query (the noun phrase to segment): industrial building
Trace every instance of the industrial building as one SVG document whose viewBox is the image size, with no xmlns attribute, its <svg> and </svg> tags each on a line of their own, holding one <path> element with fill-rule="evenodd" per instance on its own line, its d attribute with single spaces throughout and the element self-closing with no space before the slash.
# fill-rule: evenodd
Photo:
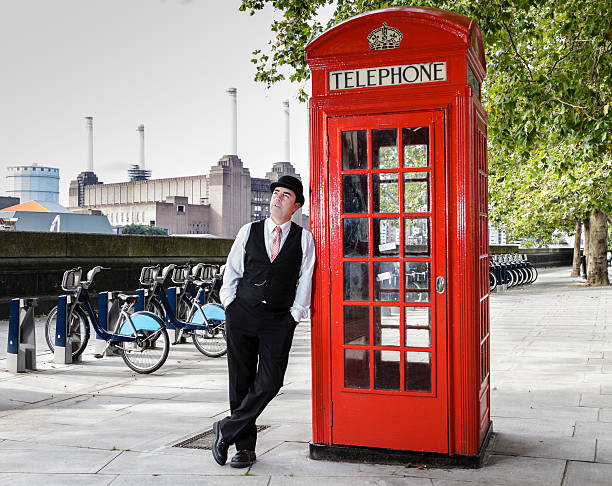
<svg viewBox="0 0 612 486">
<path fill-rule="evenodd" d="M 36 163 L 29 165 L 21 165 L 9 166 L 7 169 L 7 177 L 8 185 L 7 196 L 17 198 L 23 201 L 38 200 L 58 203 L 59 199 L 59 169 L 51 167 L 41 166 Z"/>
<path fill-rule="evenodd" d="M 144 126 L 139 124 L 140 162 L 129 167 L 129 181 L 109 184 L 100 183 L 93 170 L 93 122 L 91 117 L 87 118 L 89 153 L 87 171 L 81 173 L 70 183 L 69 208 L 76 213 L 85 213 L 95 210 L 107 216 L 112 226 L 117 230 L 128 224 L 140 224 L 166 228 L 169 234 L 209 234 L 232 239 L 244 223 L 269 217 L 270 184 L 285 174 L 302 179 L 289 160 L 289 102 L 282 103 L 285 117 L 284 161 L 274 163 L 264 178 L 252 178 L 249 171 L 237 154 L 237 115 L 236 88 L 231 88 L 226 91 L 229 95 L 231 120 L 230 129 L 231 141 L 228 150 L 210 170 L 208 175 L 202 175 L 157 179 L 150 179 L 151 171 L 145 168 L 144 145 Z M 293 221 L 303 226 L 304 218 L 300 209 L 294 214 Z"/>
</svg>

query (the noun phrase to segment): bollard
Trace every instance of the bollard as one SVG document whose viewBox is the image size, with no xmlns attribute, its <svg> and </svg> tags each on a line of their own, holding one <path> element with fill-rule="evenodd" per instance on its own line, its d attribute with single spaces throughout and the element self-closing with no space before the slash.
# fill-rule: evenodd
<svg viewBox="0 0 612 486">
<path fill-rule="evenodd" d="M 12 299 L 10 303 L 10 310 L 9 325 L 7 345 L 7 371 L 15 373 L 24 372 L 28 370 L 36 371 L 36 350 L 34 309 L 37 303 L 37 299 L 33 298 L 28 298 L 24 299 Z"/>
<path fill-rule="evenodd" d="M 55 340 L 54 361 L 55 363 L 64 364 L 68 364 L 72 363 L 72 347 L 69 339 L 67 335 L 68 325 L 67 327 L 68 321 L 67 316 L 69 305 L 71 301 L 71 297 L 68 295 L 63 295 L 58 297 L 57 315 L 56 324 Z"/>
<path fill-rule="evenodd" d="M 98 299 L 98 320 L 102 329 L 115 333 L 115 329 L 110 329 L 109 323 L 116 323 L 120 311 L 118 302 L 116 298 L 120 292 L 114 291 L 108 291 L 106 292 L 100 292 Z M 96 333 L 95 354 L 99 357 L 105 351 L 105 356 L 118 356 L 119 354 L 118 350 L 109 349 L 106 341 Z"/>
</svg>

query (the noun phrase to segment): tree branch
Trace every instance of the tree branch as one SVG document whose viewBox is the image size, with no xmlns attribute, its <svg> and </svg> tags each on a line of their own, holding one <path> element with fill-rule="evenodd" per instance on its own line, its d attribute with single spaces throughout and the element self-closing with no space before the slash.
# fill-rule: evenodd
<svg viewBox="0 0 612 486">
<path fill-rule="evenodd" d="M 519 52 L 515 44 L 513 39 L 512 34 L 505 22 L 502 20 L 501 22 L 508 35 L 513 48 L 516 54 L 521 60 L 525 66 L 530 78 L 532 82 L 533 80 L 533 76 L 530 69 L 528 64 L 523 57 Z"/>
</svg>

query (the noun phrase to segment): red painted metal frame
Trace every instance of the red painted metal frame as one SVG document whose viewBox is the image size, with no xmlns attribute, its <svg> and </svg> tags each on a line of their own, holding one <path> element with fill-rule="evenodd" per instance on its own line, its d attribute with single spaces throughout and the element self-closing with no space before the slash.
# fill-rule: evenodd
<svg viewBox="0 0 612 486">
<path fill-rule="evenodd" d="M 476 22 L 453 13 L 428 8 L 407 8 L 376 11 L 353 18 L 331 29 L 310 43 L 306 49 L 306 58 L 312 70 L 312 97 L 309 104 L 310 122 L 310 204 L 311 228 L 315 238 L 317 263 L 314 280 L 312 327 L 313 424 L 313 443 L 332 444 L 331 339 L 331 282 L 336 264 L 330 253 L 331 234 L 329 220 L 330 199 L 328 119 L 333 117 L 418 111 L 441 110 L 445 113 L 447 268 L 447 336 L 448 416 L 438 418 L 448 421 L 448 455 L 477 455 L 490 424 L 489 407 L 489 372 L 488 271 L 484 287 L 482 265 L 488 256 L 486 221 L 486 114 L 467 81 L 468 67 L 481 83 L 486 70 L 481 36 Z M 328 91 L 328 71 L 428 62 L 446 61 L 447 81 L 433 83 Z M 365 37 L 384 23 L 405 33 L 400 48 L 371 52 Z"/>
</svg>

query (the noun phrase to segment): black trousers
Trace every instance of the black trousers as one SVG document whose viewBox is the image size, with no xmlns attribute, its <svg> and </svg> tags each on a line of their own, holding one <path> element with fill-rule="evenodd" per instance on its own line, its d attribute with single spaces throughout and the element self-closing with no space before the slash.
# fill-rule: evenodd
<svg viewBox="0 0 612 486">
<path fill-rule="evenodd" d="M 282 386 L 296 324 L 289 311 L 273 312 L 267 310 L 265 304 L 249 305 L 237 298 L 226 308 L 226 321 L 225 326 L 228 349 L 227 354 L 229 381 L 229 396 L 231 415 L 220 422 L 220 431 L 226 442 L 235 444 L 237 449 L 255 450 L 257 437 L 256 420 L 268 404 L 276 395 Z"/>
</svg>

